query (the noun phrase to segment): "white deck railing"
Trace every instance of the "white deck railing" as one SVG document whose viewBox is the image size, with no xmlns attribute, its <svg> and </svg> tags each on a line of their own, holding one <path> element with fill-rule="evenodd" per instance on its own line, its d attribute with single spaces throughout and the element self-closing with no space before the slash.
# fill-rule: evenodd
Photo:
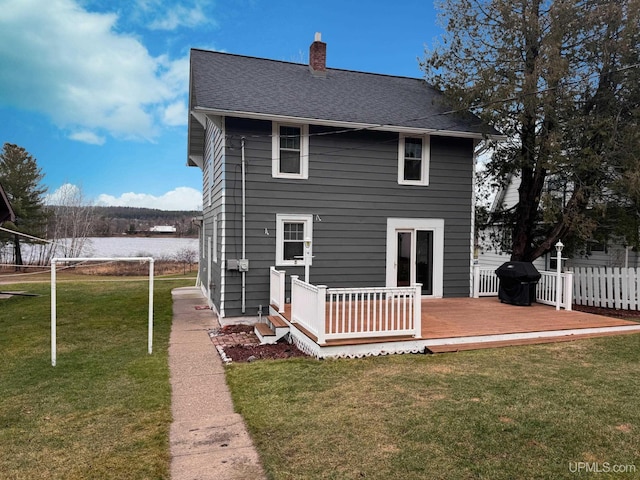
<svg viewBox="0 0 640 480">
<path fill-rule="evenodd" d="M 495 267 L 486 267 L 474 266 L 473 298 L 478 298 L 482 296 L 498 296 L 499 280 L 495 272 Z M 536 287 L 536 302 L 556 306 L 557 288 L 557 272 L 545 271 L 540 271 L 541 277 Z M 568 310 L 572 310 L 573 294 L 573 274 L 570 272 L 560 273 L 561 282 L 560 297 L 560 307 Z"/>
<path fill-rule="evenodd" d="M 317 337 L 317 343 L 321 344 L 325 343 L 325 324 L 326 286 L 315 286 L 300 280 L 298 276 L 292 274 L 291 303 L 291 318 L 293 322 L 299 324 Z"/>
<path fill-rule="evenodd" d="M 421 334 L 421 284 L 417 284 L 410 287 L 334 288 L 327 290 L 326 339 L 351 338 L 359 338 L 409 335 L 419 338 Z"/>
<path fill-rule="evenodd" d="M 536 302 L 553 306 L 557 306 L 557 281 L 558 277 L 557 272 L 545 271 L 541 271 L 541 277 L 536 287 Z M 566 310 L 572 310 L 573 296 L 573 274 L 570 272 L 560 273 L 561 288 L 560 289 L 560 307 Z"/>
<path fill-rule="evenodd" d="M 484 296 L 498 296 L 499 280 L 495 272 L 495 267 L 481 267 L 476 265 L 473 270 L 474 274 L 474 280 L 473 284 L 474 292 L 473 297 L 478 298 Z"/>
<path fill-rule="evenodd" d="M 317 344 L 324 344 L 328 340 L 380 337 L 408 335 L 419 338 L 421 334 L 421 283 L 409 287 L 387 288 L 339 288 L 329 289 L 325 286 L 315 286 L 299 280 L 298 276 L 291 276 L 291 319 L 317 337 Z"/>
<path fill-rule="evenodd" d="M 277 308 L 279 313 L 284 312 L 285 300 L 285 271 L 278 271 L 273 265 L 270 269 L 270 304 Z"/>
</svg>

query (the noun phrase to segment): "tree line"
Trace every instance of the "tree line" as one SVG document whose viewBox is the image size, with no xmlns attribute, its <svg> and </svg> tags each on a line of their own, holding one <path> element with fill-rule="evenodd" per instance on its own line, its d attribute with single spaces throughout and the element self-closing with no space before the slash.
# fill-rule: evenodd
<svg viewBox="0 0 640 480">
<path fill-rule="evenodd" d="M 93 219 L 92 227 L 90 236 L 108 236 L 149 232 L 155 226 L 168 226 L 175 227 L 175 236 L 198 236 L 198 230 L 193 221 L 194 217 L 201 215 L 202 211 L 168 211 L 144 208 L 130 207 L 96 206 L 92 207 Z"/>
<path fill-rule="evenodd" d="M 56 205 L 45 204 L 46 187 L 43 183 L 44 175 L 33 156 L 22 147 L 6 142 L 0 154 L 0 183 L 15 214 L 15 222 L 4 222 L 0 234 L 0 247 L 4 251 L 10 247 L 14 264 L 18 268 L 24 264 L 22 245 L 27 242 L 32 248 L 30 262 L 41 265 L 48 264 L 53 256 L 68 257 L 80 257 L 89 237 L 141 234 L 149 233 L 153 226 L 166 225 L 175 228 L 174 236 L 198 236 L 197 228 L 192 219 L 202 213 L 197 211 L 165 211 L 145 208 L 92 206 L 79 188 L 69 185 L 62 186 L 56 193 Z"/>
</svg>

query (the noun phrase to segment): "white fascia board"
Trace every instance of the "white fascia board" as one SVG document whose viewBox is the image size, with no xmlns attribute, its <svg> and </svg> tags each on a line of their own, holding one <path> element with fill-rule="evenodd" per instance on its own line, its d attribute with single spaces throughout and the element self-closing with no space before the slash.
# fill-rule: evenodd
<svg viewBox="0 0 640 480">
<path fill-rule="evenodd" d="M 190 111 L 191 115 L 200 123 L 203 128 L 206 128 L 206 115 L 197 111 Z"/>
<path fill-rule="evenodd" d="M 410 127 L 391 125 L 372 124 L 364 123 L 289 116 L 283 115 L 268 114 L 260 113 L 214 109 L 203 107 L 194 107 L 193 112 L 200 112 L 205 114 L 236 117 L 279 122 L 284 123 L 304 123 L 314 125 L 377 131 L 387 131 L 400 133 L 420 135 L 427 134 L 450 137 L 482 139 L 486 137 L 481 133 Z M 501 136 L 493 135 L 487 137 L 498 140 L 506 140 L 507 136 Z"/>
<path fill-rule="evenodd" d="M 189 155 L 188 160 L 187 166 L 191 167 L 196 166 L 202 169 L 204 164 L 203 157 L 202 155 Z"/>
</svg>

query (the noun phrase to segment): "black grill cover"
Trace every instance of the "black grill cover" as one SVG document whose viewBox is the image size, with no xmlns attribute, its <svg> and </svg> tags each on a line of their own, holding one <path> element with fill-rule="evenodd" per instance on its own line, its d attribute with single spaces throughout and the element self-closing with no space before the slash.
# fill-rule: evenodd
<svg viewBox="0 0 640 480">
<path fill-rule="evenodd" d="M 498 294 L 500 301 L 511 304 L 528 306 L 535 301 L 535 294 L 536 284 L 542 276 L 530 262 L 521 262 L 511 261 L 505 263 L 496 269 L 496 274 L 500 281 L 499 290 Z"/>
</svg>

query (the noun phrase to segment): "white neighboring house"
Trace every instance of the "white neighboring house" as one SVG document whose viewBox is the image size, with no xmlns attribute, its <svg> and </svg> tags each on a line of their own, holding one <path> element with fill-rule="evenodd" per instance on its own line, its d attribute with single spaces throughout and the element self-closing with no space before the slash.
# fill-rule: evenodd
<svg viewBox="0 0 640 480">
<path fill-rule="evenodd" d="M 571 257 L 567 259 L 563 266 L 568 268 L 575 267 L 622 267 L 629 268 L 640 267 L 640 255 L 635 251 L 619 243 L 611 242 L 607 246 L 594 242 L 589 244 L 588 250 L 577 252 Z M 510 260 L 510 253 L 499 251 L 487 240 L 480 238 L 478 242 L 477 255 L 477 264 L 486 267 L 493 266 L 497 267 Z M 498 191 L 490 209 L 491 213 L 501 205 L 507 208 L 514 206 L 518 201 L 518 190 L 521 178 L 514 173 L 510 178 L 506 187 Z M 555 270 L 555 251 L 544 255 L 533 262 L 538 270 Z"/>
</svg>

